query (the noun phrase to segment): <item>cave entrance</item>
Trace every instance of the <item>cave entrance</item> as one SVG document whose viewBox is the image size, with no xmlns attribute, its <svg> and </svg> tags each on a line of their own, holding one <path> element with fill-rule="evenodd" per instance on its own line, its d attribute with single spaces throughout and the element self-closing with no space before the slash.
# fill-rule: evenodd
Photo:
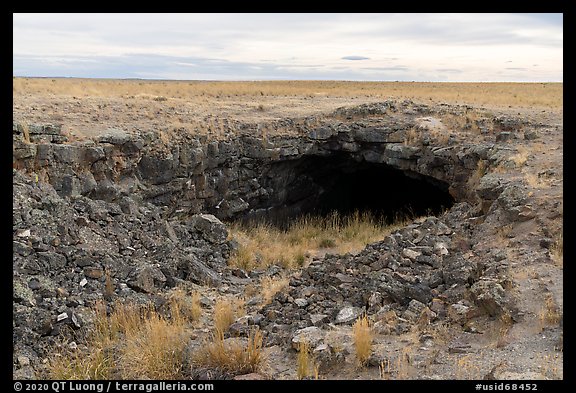
<svg viewBox="0 0 576 393">
<path fill-rule="evenodd" d="M 346 153 L 337 152 L 327 156 L 306 156 L 297 160 L 280 162 L 271 166 L 267 176 L 267 184 L 274 190 L 272 200 L 267 200 L 268 208 L 258 210 L 261 214 L 253 214 L 251 219 L 260 220 L 264 219 L 284 228 L 292 219 L 305 214 L 325 216 L 335 211 L 342 215 L 348 215 L 356 212 L 369 212 L 374 217 L 388 223 L 399 217 L 413 217 L 423 215 L 436 215 L 453 206 L 454 200 L 448 191 L 448 184 L 433 178 L 410 171 L 404 171 L 385 164 L 370 163 Z"/>
</svg>

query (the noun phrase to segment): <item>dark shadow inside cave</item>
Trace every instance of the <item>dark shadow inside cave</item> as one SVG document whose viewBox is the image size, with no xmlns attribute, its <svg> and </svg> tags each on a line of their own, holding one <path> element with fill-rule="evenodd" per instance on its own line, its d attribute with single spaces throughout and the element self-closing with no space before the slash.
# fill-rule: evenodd
<svg viewBox="0 0 576 393">
<path fill-rule="evenodd" d="M 271 165 L 265 180 L 267 187 L 274 190 L 269 198 L 263 201 L 245 219 L 258 221 L 265 220 L 282 227 L 286 227 L 292 219 L 305 214 L 324 216 L 336 211 L 342 215 L 349 215 L 356 211 L 369 212 L 375 217 L 389 223 L 399 217 L 413 217 L 428 214 L 436 215 L 451 207 L 454 201 L 448 190 L 448 184 L 418 173 L 400 170 L 388 165 L 359 161 L 349 154 L 337 152 L 327 156 L 307 156 L 297 160 L 280 162 Z"/>
</svg>

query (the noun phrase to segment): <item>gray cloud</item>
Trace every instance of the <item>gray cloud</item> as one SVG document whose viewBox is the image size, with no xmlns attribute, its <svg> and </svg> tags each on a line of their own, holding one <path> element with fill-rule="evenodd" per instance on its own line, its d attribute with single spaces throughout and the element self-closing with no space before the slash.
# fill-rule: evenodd
<svg viewBox="0 0 576 393">
<path fill-rule="evenodd" d="M 440 68 L 435 70 L 439 72 L 452 73 L 461 73 L 464 71 L 460 69 L 448 68 Z"/>
<path fill-rule="evenodd" d="M 562 79 L 563 14 L 142 14 L 13 14 L 13 76 L 60 76 L 126 78 L 238 79 L 301 79 L 402 80 L 471 79 L 483 81 L 504 80 L 511 75 L 537 81 Z M 508 71 L 528 70 L 537 62 L 541 65 L 531 73 L 502 73 L 502 64 L 513 62 L 515 67 Z M 363 53 L 339 57 L 344 53 Z"/>
<path fill-rule="evenodd" d="M 381 71 L 408 71 L 409 69 L 408 67 L 399 65 L 401 66 L 380 67 L 365 67 L 361 68 L 364 70 Z"/>
<path fill-rule="evenodd" d="M 355 61 L 360 60 L 367 60 L 371 59 L 369 57 L 359 56 L 352 55 L 350 56 L 345 56 L 340 59 L 347 60 L 351 60 Z"/>
</svg>

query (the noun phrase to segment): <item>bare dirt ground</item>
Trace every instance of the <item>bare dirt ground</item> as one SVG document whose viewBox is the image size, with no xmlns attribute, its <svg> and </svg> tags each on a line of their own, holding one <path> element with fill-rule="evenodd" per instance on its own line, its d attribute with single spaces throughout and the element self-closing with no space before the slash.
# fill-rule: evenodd
<svg viewBox="0 0 576 393">
<path fill-rule="evenodd" d="M 483 113 L 508 114 L 546 125 L 545 130 L 536 141 L 520 139 L 511 143 L 517 151 L 517 162 L 513 168 L 502 168 L 502 173 L 512 179 L 522 179 L 532 187 L 529 201 L 537 218 L 504 228 L 485 228 L 485 238 L 478 242 L 473 252 L 477 255 L 498 245 L 505 249 L 514 283 L 510 290 L 515 292 L 523 318 L 511 326 L 504 321 L 497 325 L 487 319 L 481 319 L 467 331 L 457 330 L 448 326 L 442 331 L 414 330 L 399 336 L 375 334 L 374 350 L 396 354 L 396 362 L 361 368 L 355 363 L 351 327 L 344 327 L 333 330 L 334 343 L 346 357 L 345 363 L 323 373 L 319 378 L 334 379 L 557 379 L 563 379 L 562 325 L 563 299 L 563 257 L 550 259 L 551 247 L 541 247 L 545 239 L 562 240 L 563 216 L 563 112 L 561 98 L 554 104 L 531 104 L 530 99 L 511 105 L 504 105 L 496 98 L 492 104 L 489 97 L 486 102 L 470 99 L 473 108 Z M 126 131 L 144 131 L 173 132 L 177 130 L 204 133 L 217 137 L 234 130 L 240 123 L 263 124 L 282 132 L 278 122 L 289 119 L 325 116 L 337 108 L 384 100 L 381 96 L 335 95 L 314 91 L 302 96 L 237 94 L 206 95 L 192 98 L 163 96 L 158 94 L 97 96 L 53 93 L 39 94 L 20 87 L 13 93 L 13 120 L 43 124 L 52 123 L 61 124 L 72 140 L 95 136 L 111 128 L 120 128 Z M 265 349 L 268 367 L 262 373 L 281 379 L 296 379 L 296 355 L 275 346 Z M 433 102 L 456 101 L 439 93 Z M 430 104 L 430 99 L 415 96 L 414 100 Z M 217 295 L 206 288 L 204 295 L 210 299 Z M 411 96 L 404 91 L 398 96 Z M 199 329 L 199 334 L 205 334 L 207 330 Z M 425 375 L 420 375 L 423 366 L 426 371 Z"/>
</svg>

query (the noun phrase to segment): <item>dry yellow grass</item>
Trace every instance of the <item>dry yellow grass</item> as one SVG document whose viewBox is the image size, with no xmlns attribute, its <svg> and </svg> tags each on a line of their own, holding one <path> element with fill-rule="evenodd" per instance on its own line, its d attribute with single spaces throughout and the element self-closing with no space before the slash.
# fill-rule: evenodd
<svg viewBox="0 0 576 393">
<path fill-rule="evenodd" d="M 456 359 L 456 366 L 455 364 L 456 372 L 456 379 L 460 380 L 481 379 L 480 369 L 476 360 L 472 358 L 472 355 L 464 355 Z"/>
<path fill-rule="evenodd" d="M 562 267 L 563 265 L 563 234 L 562 229 L 557 236 L 555 241 L 552 246 L 550 250 L 551 257 L 554 262 L 557 266 Z"/>
<path fill-rule="evenodd" d="M 413 378 L 414 368 L 410 363 L 410 358 L 413 351 L 412 346 L 406 346 L 396 360 L 395 365 L 396 378 L 394 379 L 401 380 L 407 380 Z"/>
<path fill-rule="evenodd" d="M 353 326 L 353 333 L 354 345 L 356 352 L 356 357 L 360 365 L 365 366 L 371 354 L 372 348 L 373 335 L 368 318 L 365 314 L 355 322 Z"/>
<path fill-rule="evenodd" d="M 549 179 L 542 177 L 537 174 L 533 173 L 525 173 L 524 175 L 524 179 L 527 185 L 531 187 L 531 188 L 540 189 L 548 189 L 551 187 L 551 183 L 550 179 Z"/>
<path fill-rule="evenodd" d="M 257 372 L 264 365 L 265 359 L 262 349 L 263 341 L 263 335 L 259 329 L 255 329 L 251 333 L 245 346 L 237 340 L 224 340 L 223 333 L 217 330 L 213 333 L 211 341 L 204 344 L 194 357 L 193 362 L 196 366 L 201 366 L 220 369 L 235 374 L 243 374 Z"/>
<path fill-rule="evenodd" d="M 49 361 L 47 378 L 57 380 L 97 380 L 112 379 L 111 372 L 115 361 L 106 353 L 105 348 L 98 348 L 94 348 L 88 353 L 83 353 L 78 350 L 60 349 L 53 353 Z"/>
<path fill-rule="evenodd" d="M 144 379 L 178 379 L 182 377 L 182 366 L 184 362 L 184 348 L 190 335 L 185 322 L 176 311 L 169 320 L 163 317 L 151 306 L 142 307 L 135 305 L 116 302 L 112 313 L 108 316 L 103 305 L 96 306 L 93 328 L 86 340 L 87 352 L 80 351 L 79 349 L 56 352 L 49 363 L 48 376 L 53 379 Z"/>
<path fill-rule="evenodd" d="M 114 294 L 115 287 L 113 281 L 111 277 L 111 274 L 109 269 L 105 269 L 105 283 L 104 298 L 107 300 L 111 300 Z"/>
<path fill-rule="evenodd" d="M 406 220 L 400 219 L 393 223 L 388 225 L 377 220 L 369 214 L 357 212 L 349 216 L 344 216 L 334 213 L 325 218 L 305 216 L 297 220 L 286 230 L 282 230 L 269 224 L 261 223 L 254 225 L 244 225 L 236 223 L 231 225 L 231 234 L 240 244 L 238 252 L 230 258 L 229 265 L 249 270 L 255 268 L 264 268 L 270 265 L 275 264 L 288 268 L 300 268 L 305 262 L 307 257 L 328 247 L 335 252 L 342 253 L 359 251 L 367 244 L 383 238 L 394 230 L 404 225 Z"/>
<path fill-rule="evenodd" d="M 202 308 L 200 304 L 200 294 L 197 292 L 193 292 L 190 296 L 183 288 L 176 288 L 169 293 L 170 303 L 170 307 L 173 314 L 179 314 L 179 317 L 183 317 L 191 322 L 195 322 L 199 320 L 202 314 Z"/>
<path fill-rule="evenodd" d="M 538 107 L 561 108 L 563 104 L 562 83 L 439 83 L 417 82 L 362 82 L 340 81 L 258 81 L 254 82 L 160 81 L 95 79 L 26 78 L 14 77 L 13 82 L 13 95 L 66 95 L 80 97 L 129 97 L 159 101 L 175 99 L 222 99 L 235 96 L 264 97 L 276 96 L 319 97 L 325 96 L 354 97 L 360 96 L 379 99 L 392 97 L 431 101 L 519 107 Z M 256 101 L 254 111 L 263 111 L 268 107 Z"/>
<path fill-rule="evenodd" d="M 524 166 L 530 157 L 532 153 L 532 149 L 524 146 L 518 146 L 517 149 L 517 153 L 511 156 L 508 160 L 514 163 L 515 167 L 518 168 Z"/>
<path fill-rule="evenodd" d="M 477 163 L 477 167 L 467 180 L 467 190 L 471 196 L 476 196 L 476 191 L 475 191 L 479 184 L 482 177 L 487 173 L 489 164 L 486 160 L 480 159 Z"/>
<path fill-rule="evenodd" d="M 217 334 L 224 334 L 237 317 L 237 311 L 234 307 L 234 303 L 231 299 L 225 298 L 218 298 L 214 306 L 214 316 L 213 314 L 214 328 Z"/>
<path fill-rule="evenodd" d="M 288 286 L 289 282 L 289 277 L 263 277 L 260 282 L 263 301 L 262 300 L 263 305 L 269 304 L 272 300 L 275 294 L 280 291 L 284 288 Z"/>
<path fill-rule="evenodd" d="M 120 367 L 123 379 L 140 379 L 144 378 L 155 379 L 180 379 L 182 375 L 182 369 L 184 362 L 184 350 L 190 335 L 183 320 L 173 319 L 168 321 L 153 311 L 143 322 L 136 335 L 125 335 L 120 348 Z"/>
<path fill-rule="evenodd" d="M 563 380 L 563 358 L 557 353 L 554 354 L 546 355 L 540 355 L 538 363 L 542 374 L 548 378 L 554 380 Z"/>
<path fill-rule="evenodd" d="M 302 379 L 310 377 L 313 373 L 314 366 L 314 362 L 312 358 L 310 353 L 311 349 L 307 341 L 302 341 L 299 345 L 297 359 L 297 378 Z M 317 375 L 317 369 L 316 372 Z"/>
<path fill-rule="evenodd" d="M 547 326 L 557 326 L 562 318 L 562 315 L 558 306 L 551 293 L 547 293 L 545 298 L 544 303 L 538 315 L 539 319 L 540 326 L 540 330 L 543 330 Z"/>
</svg>

